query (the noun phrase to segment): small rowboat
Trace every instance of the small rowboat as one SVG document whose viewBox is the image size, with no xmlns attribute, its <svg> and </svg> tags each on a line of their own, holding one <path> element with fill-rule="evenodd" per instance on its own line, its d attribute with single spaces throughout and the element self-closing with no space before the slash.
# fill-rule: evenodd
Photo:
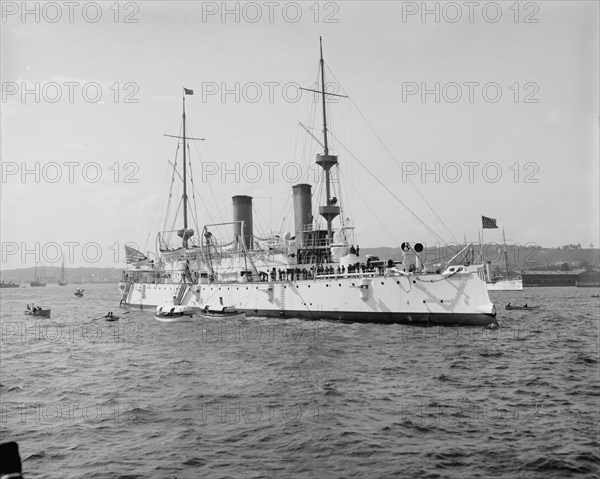
<svg viewBox="0 0 600 479">
<path fill-rule="evenodd" d="M 27 308 L 24 312 L 25 315 L 37 316 L 42 317 L 50 317 L 51 313 L 51 309 L 43 309 L 40 307 L 35 307 L 32 305 L 27 304 Z"/>
<path fill-rule="evenodd" d="M 120 316 L 116 316 L 111 314 L 107 314 L 107 315 L 101 317 L 95 318 L 92 319 L 92 321 L 100 320 L 104 320 L 109 322 L 118 321 L 120 318 Z"/>
<path fill-rule="evenodd" d="M 222 306 L 206 305 L 203 310 L 198 313 L 201 318 L 208 319 L 219 319 L 236 320 L 240 320 L 245 319 L 246 315 L 245 312 L 236 310 L 231 306 Z"/>
<path fill-rule="evenodd" d="M 91 318 L 90 321 L 95 321 L 104 320 L 108 322 L 112 322 L 117 321 L 121 318 L 121 316 L 115 315 L 111 312 L 110 312 L 105 315 L 104 316 Z M 130 312 L 128 311 L 124 313 L 122 314 L 129 314 Z"/>
<path fill-rule="evenodd" d="M 529 306 L 526 304 L 522 306 L 508 304 L 505 307 L 506 310 L 535 310 L 540 308 L 540 306 Z"/>
<path fill-rule="evenodd" d="M 161 306 L 157 306 L 154 318 L 159 321 L 164 322 L 187 322 L 194 321 L 194 313 L 193 308 L 188 306 L 174 305 L 163 305 Z"/>
</svg>

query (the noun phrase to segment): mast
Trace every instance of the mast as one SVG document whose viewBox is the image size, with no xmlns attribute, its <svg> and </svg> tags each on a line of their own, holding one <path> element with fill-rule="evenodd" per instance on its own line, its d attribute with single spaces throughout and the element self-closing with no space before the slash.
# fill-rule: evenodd
<svg viewBox="0 0 600 479">
<path fill-rule="evenodd" d="M 184 87 L 182 120 L 183 122 L 183 136 L 164 134 L 164 136 L 183 139 L 183 170 L 181 178 L 183 182 L 183 192 L 182 196 L 183 208 L 183 229 L 178 230 L 177 234 L 182 238 L 182 244 L 184 248 L 188 248 L 188 239 L 194 235 L 194 229 L 188 229 L 188 206 L 187 183 L 187 141 L 194 140 L 202 141 L 204 138 L 187 137 L 186 130 L 185 95 L 193 95 L 193 91 Z"/>
<path fill-rule="evenodd" d="M 183 121 L 183 193 L 182 197 L 183 203 L 183 219 L 184 223 L 183 246 L 186 249 L 188 245 L 187 238 L 188 221 L 187 218 L 187 190 L 186 167 L 186 152 L 187 148 L 186 137 L 186 125 L 185 102 L 185 91 L 184 89 L 183 102 L 183 113 L 182 117 Z"/>
<path fill-rule="evenodd" d="M 324 169 L 325 173 L 326 195 L 325 205 L 319 207 L 319 214 L 324 217 L 327 223 L 327 237 L 328 241 L 332 241 L 332 220 L 340 214 L 340 207 L 336 205 L 337 199 L 331 197 L 331 187 L 330 170 L 333 166 L 338 164 L 337 156 L 329 154 L 327 130 L 326 103 L 325 81 L 324 72 L 324 64 L 322 44 L 322 39 L 320 36 L 320 59 L 321 81 L 321 92 L 323 121 L 324 143 L 324 155 L 317 155 L 316 163 Z"/>
<path fill-rule="evenodd" d="M 338 199 L 331 196 L 331 186 L 330 171 L 331 167 L 338 164 L 338 156 L 329 154 L 327 128 L 326 105 L 326 95 L 335 96 L 346 98 L 347 96 L 333 93 L 326 93 L 325 88 L 324 64 L 322 44 L 322 37 L 320 37 L 320 62 L 319 62 L 321 74 L 321 91 L 299 87 L 303 90 L 321 94 L 323 120 L 324 146 L 324 154 L 316 154 L 316 164 L 323 168 L 325 172 L 326 198 L 325 205 L 319 207 L 319 213 L 327 222 L 327 240 L 328 244 L 332 238 L 332 230 L 331 226 L 332 220 L 340 214 L 341 208 L 336 205 Z"/>
<path fill-rule="evenodd" d="M 320 58 L 321 80 L 322 105 L 323 119 L 324 143 L 324 155 L 329 157 L 327 128 L 325 86 L 324 69 L 324 63 L 322 45 L 322 39 L 320 36 Z M 326 205 L 329 206 L 331 197 L 330 174 L 330 168 L 325 168 L 326 182 Z M 327 223 L 327 236 L 331 241 L 332 233 L 331 223 L 333 218 L 326 217 Z"/>
<path fill-rule="evenodd" d="M 324 154 L 327 155 L 329 154 L 328 150 L 327 129 L 326 107 L 325 103 L 326 99 L 325 94 L 324 62 L 323 56 L 322 41 L 322 37 L 320 37 L 320 59 L 321 81 L 322 104 L 323 120 L 324 142 Z M 327 197 L 329 200 L 329 191 L 330 185 L 329 180 L 329 172 L 327 169 L 326 173 L 327 179 Z"/>
<path fill-rule="evenodd" d="M 506 248 L 505 234 L 504 227 L 503 228 L 503 245 L 505 264 L 507 276 L 507 279 L 510 279 L 510 275 L 508 262 L 508 258 Z"/>
</svg>

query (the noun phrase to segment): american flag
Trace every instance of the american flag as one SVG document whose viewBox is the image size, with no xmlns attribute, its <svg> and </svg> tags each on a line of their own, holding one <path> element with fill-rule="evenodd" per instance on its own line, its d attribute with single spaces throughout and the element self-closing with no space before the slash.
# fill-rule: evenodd
<svg viewBox="0 0 600 479">
<path fill-rule="evenodd" d="M 126 245 L 125 246 L 126 260 L 126 264 L 135 263 L 146 260 L 147 258 L 144 254 L 137 250 L 133 248 Z"/>
<path fill-rule="evenodd" d="M 497 229 L 498 227 L 496 223 L 496 219 L 491 218 L 483 216 L 482 217 L 482 225 L 483 229 Z"/>
</svg>

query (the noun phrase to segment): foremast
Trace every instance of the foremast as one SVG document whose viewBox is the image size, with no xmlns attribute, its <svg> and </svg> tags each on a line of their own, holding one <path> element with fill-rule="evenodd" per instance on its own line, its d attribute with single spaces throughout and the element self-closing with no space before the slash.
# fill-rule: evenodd
<svg viewBox="0 0 600 479">
<path fill-rule="evenodd" d="M 182 200 L 183 206 L 183 229 L 177 230 L 177 235 L 182 238 L 182 246 L 184 250 L 189 246 L 188 241 L 194 234 L 194 229 L 188 228 L 188 205 L 187 182 L 187 163 L 188 141 L 191 140 L 203 140 L 203 138 L 193 138 L 187 136 L 185 101 L 187 95 L 193 95 L 193 90 L 183 88 L 182 107 L 182 136 L 164 134 L 166 136 L 181 139 L 183 140 L 183 162 L 181 179 L 183 184 Z"/>
<path fill-rule="evenodd" d="M 188 243 L 187 238 L 188 240 L 187 232 L 188 228 L 187 207 L 187 172 L 186 163 L 187 159 L 186 155 L 187 151 L 186 128 L 185 98 L 186 94 L 186 90 L 184 87 L 182 120 L 183 126 L 183 171 L 182 173 L 183 189 L 182 199 L 183 203 L 183 220 L 184 234 L 182 235 L 183 247 L 187 249 Z"/>
</svg>

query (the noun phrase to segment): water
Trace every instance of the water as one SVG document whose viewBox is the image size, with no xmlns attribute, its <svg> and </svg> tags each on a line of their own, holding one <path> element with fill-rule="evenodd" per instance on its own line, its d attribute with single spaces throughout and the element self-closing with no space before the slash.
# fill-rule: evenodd
<svg viewBox="0 0 600 479">
<path fill-rule="evenodd" d="M 598 299 L 590 297 L 597 290 L 572 288 L 544 288 L 490 293 L 499 310 L 500 331 L 477 328 L 424 328 L 412 326 L 249 319 L 228 325 L 227 330 L 210 321 L 168 324 L 154 320 L 150 311 L 118 310 L 117 285 L 87 285 L 84 298 L 73 297 L 74 286 L 1 290 L 2 350 L 1 354 L 2 440 L 18 440 L 26 478 L 173 478 L 290 477 L 311 478 L 388 477 L 532 478 L 599 477 Z M 52 319 L 24 317 L 23 308 L 28 301 L 52 308 Z M 507 302 L 543 306 L 538 312 L 504 311 Z M 113 324 L 97 319 L 112 310 L 122 318 Z"/>
</svg>

